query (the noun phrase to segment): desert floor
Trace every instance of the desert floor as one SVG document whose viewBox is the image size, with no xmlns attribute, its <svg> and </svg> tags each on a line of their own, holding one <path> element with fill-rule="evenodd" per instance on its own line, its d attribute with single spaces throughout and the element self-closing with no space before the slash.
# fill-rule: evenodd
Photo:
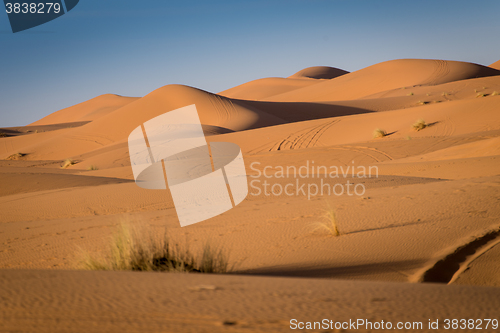
<svg viewBox="0 0 500 333">
<path fill-rule="evenodd" d="M 500 319 L 500 81 L 500 63 L 485 66 L 455 61 L 405 59 L 380 63 L 352 73 L 329 67 L 309 67 L 287 78 L 268 78 L 252 81 L 216 94 L 185 86 L 167 85 L 141 98 L 105 95 L 56 112 L 28 126 L 0 129 L 0 149 L 0 332 L 289 332 L 291 318 L 303 322 L 329 319 L 340 322 L 352 320 L 423 322 L 423 328 L 415 331 L 441 331 L 446 319 Z M 145 190 L 136 186 L 130 165 L 127 138 L 131 131 L 153 117 L 195 103 L 209 143 L 221 141 L 238 143 L 243 153 L 250 188 L 247 198 L 233 210 L 203 222 L 181 228 L 169 190 Z M 161 232 L 167 230 L 171 238 L 197 252 L 207 242 L 227 251 L 233 272 L 223 275 L 78 270 L 82 251 L 101 255 L 122 223 Z M 340 236 L 335 237 L 318 225 L 327 222 L 325 211 L 335 211 Z M 317 188 L 337 185 L 345 191 L 342 195 L 314 192 Z M 276 175 L 282 167 L 304 168 L 301 174 Z M 271 192 L 292 184 L 292 196 Z M 429 329 L 428 320 L 440 320 L 440 330 Z M 428 126 L 418 131 L 411 126 L 422 119 Z M 360 185 L 358 193 L 347 193 L 348 184 Z M 343 170 L 334 177 L 321 166 Z M 76 163 L 63 170 L 61 166 L 68 157 Z M 348 329 L 308 329 L 303 331 L 352 331 Z M 387 136 L 374 138 L 376 128 L 384 130 Z M 370 177 L 361 177 L 358 170 L 371 170 Z M 305 191 L 295 191 L 298 183 Z M 495 331 L 491 325 L 482 331 Z"/>
</svg>

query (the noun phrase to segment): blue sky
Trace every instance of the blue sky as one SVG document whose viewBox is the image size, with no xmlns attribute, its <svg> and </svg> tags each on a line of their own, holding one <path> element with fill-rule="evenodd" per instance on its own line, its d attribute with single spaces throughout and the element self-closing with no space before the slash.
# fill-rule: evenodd
<svg viewBox="0 0 500 333">
<path fill-rule="evenodd" d="M 215 92 L 261 77 L 277 76 L 286 77 L 308 66 L 325 65 L 352 71 L 383 61 L 401 58 L 432 58 L 467 61 L 488 65 L 500 59 L 500 45 L 498 41 L 500 2 L 496 0 L 475 2 L 469 1 L 440 1 L 328 0 L 182 1 L 148 0 L 82 0 L 70 13 L 36 28 L 12 34 L 6 13 L 0 13 L 0 127 L 26 125 L 53 112 L 105 93 L 111 93 L 128 96 L 142 96 L 166 84 L 184 84 Z"/>
</svg>

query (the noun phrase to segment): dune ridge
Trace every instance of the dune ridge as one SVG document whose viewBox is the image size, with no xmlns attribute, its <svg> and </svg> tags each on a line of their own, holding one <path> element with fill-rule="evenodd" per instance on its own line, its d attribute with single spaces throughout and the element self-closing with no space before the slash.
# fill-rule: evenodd
<svg viewBox="0 0 500 333">
<path fill-rule="evenodd" d="M 303 69 L 287 78 L 300 78 L 323 79 L 332 79 L 348 73 L 350 72 L 341 69 L 332 67 L 324 66 L 314 66 Z"/>
<path fill-rule="evenodd" d="M 489 67 L 499 70 L 500 70 L 500 60 L 498 61 L 497 61 L 494 63 L 489 65 Z"/>
<path fill-rule="evenodd" d="M 104 94 L 106 95 L 101 95 L 89 100 L 53 113 L 37 121 L 29 124 L 33 126 L 38 125 L 45 125 L 76 122 L 91 121 L 110 113 L 126 105 L 135 101 L 140 98 L 134 97 L 127 97 L 111 94 Z"/>
<path fill-rule="evenodd" d="M 500 75 L 500 71 L 480 65 L 469 63 L 454 61 L 410 59 L 402 59 L 384 62 L 326 81 L 310 87 L 306 87 L 271 97 L 265 100 L 295 102 L 299 101 L 303 102 L 345 100 L 357 99 L 374 94 L 378 92 L 415 86 L 436 85 L 455 81 L 481 77 Z"/>
</svg>

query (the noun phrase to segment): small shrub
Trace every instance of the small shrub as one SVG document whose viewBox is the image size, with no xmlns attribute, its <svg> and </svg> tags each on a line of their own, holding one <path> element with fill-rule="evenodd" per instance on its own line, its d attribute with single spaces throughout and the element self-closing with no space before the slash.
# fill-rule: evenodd
<svg viewBox="0 0 500 333">
<path fill-rule="evenodd" d="M 65 169 L 72 165 L 76 164 L 76 162 L 74 160 L 70 159 L 66 159 L 61 167 L 63 169 Z"/>
<path fill-rule="evenodd" d="M 98 169 L 95 165 L 91 165 L 87 167 L 87 170 L 90 171 L 98 170 Z"/>
<path fill-rule="evenodd" d="M 339 230 L 338 227 L 337 218 L 335 213 L 333 209 L 328 209 L 323 216 L 323 218 L 327 221 L 323 222 L 320 222 L 316 223 L 316 227 L 317 226 L 314 230 L 322 229 L 327 231 L 330 235 L 336 237 L 341 235 Z"/>
<path fill-rule="evenodd" d="M 2 132 L 0 132 L 0 137 L 7 137 L 7 134 Z"/>
<path fill-rule="evenodd" d="M 428 126 L 428 125 L 424 120 L 420 119 L 412 125 L 412 128 L 417 131 L 418 131 L 422 130 Z"/>
<path fill-rule="evenodd" d="M 173 246 L 166 232 L 163 237 L 159 237 L 151 231 L 147 232 L 135 229 L 133 230 L 122 224 L 120 232 L 113 235 L 112 240 L 109 246 L 107 256 L 103 257 L 95 257 L 86 252 L 82 253 L 81 259 L 78 265 L 81 268 L 91 270 L 119 270 L 142 271 L 188 272 L 207 273 L 225 273 L 229 271 L 227 256 L 220 250 L 214 249 L 207 243 L 204 247 L 201 255 L 197 257 L 193 255 L 186 249 L 183 250 L 178 244 Z"/>
<path fill-rule="evenodd" d="M 388 133 L 384 130 L 378 128 L 374 130 L 373 136 L 374 138 L 378 138 L 385 137 L 387 134 Z"/>
</svg>

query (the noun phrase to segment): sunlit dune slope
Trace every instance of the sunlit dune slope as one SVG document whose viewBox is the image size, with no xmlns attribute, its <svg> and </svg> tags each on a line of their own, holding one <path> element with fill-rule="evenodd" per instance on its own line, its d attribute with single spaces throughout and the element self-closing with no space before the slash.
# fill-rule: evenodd
<svg viewBox="0 0 500 333">
<path fill-rule="evenodd" d="M 138 99 L 134 97 L 126 97 L 110 94 L 105 94 L 76 105 L 57 111 L 31 124 L 32 125 L 44 125 L 75 122 L 84 121 L 91 121 L 110 113 Z"/>
<path fill-rule="evenodd" d="M 301 88 L 317 84 L 317 83 L 322 82 L 318 79 L 330 79 L 349 73 L 346 71 L 332 67 L 322 66 L 311 67 L 306 68 L 286 78 L 264 78 L 248 82 L 221 92 L 218 94 L 226 97 L 249 100 L 259 100 L 292 91 Z"/>
<path fill-rule="evenodd" d="M 45 133 L 41 136 L 29 138 L 4 138 L 3 144 L 0 148 L 0 155 L 23 149 L 23 153 L 28 153 L 28 159 L 60 159 L 85 153 L 121 141 L 126 140 L 133 129 L 152 118 L 172 110 L 189 105 L 195 104 L 202 124 L 212 132 L 219 132 L 237 131 L 286 123 L 284 120 L 253 108 L 249 105 L 197 89 L 180 85 L 169 85 L 158 89 L 144 97 L 111 112 L 81 127 Z"/>
<path fill-rule="evenodd" d="M 495 69 L 500 70 L 500 60 L 496 62 L 488 66 Z"/>
<path fill-rule="evenodd" d="M 258 100 L 298 89 L 319 83 L 321 81 L 310 79 L 277 78 L 264 78 L 262 79 L 254 80 L 224 91 L 220 92 L 219 95 L 231 98 L 250 100 Z"/>
<path fill-rule="evenodd" d="M 403 59 L 384 62 L 308 87 L 301 88 L 294 91 L 273 96 L 264 100 L 276 101 L 303 102 L 347 100 L 362 98 L 380 92 L 407 87 L 436 85 L 454 81 L 480 77 L 500 75 L 500 71 L 489 67 L 470 63 L 453 61 Z"/>
</svg>

